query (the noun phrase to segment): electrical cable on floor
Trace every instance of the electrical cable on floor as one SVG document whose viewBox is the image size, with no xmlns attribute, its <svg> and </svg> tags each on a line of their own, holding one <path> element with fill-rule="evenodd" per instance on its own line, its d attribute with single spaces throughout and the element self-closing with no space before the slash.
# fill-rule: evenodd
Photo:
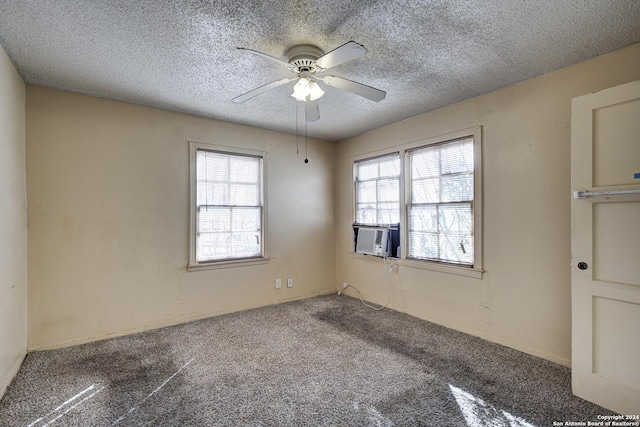
<svg viewBox="0 0 640 427">
<path fill-rule="evenodd" d="M 387 301 L 384 305 L 376 307 L 364 301 L 362 297 L 360 292 L 356 286 L 347 283 L 343 283 L 343 287 L 338 293 L 340 296 L 344 290 L 349 287 L 353 288 L 356 292 L 361 302 L 366 306 L 372 309 L 377 311 L 385 308 L 389 305 L 391 301 L 392 293 L 390 281 L 390 273 L 395 265 L 391 263 L 388 269 L 387 267 L 386 261 L 387 259 L 386 254 L 383 258 L 383 265 L 385 270 L 387 281 L 388 293 L 388 297 Z"/>
</svg>

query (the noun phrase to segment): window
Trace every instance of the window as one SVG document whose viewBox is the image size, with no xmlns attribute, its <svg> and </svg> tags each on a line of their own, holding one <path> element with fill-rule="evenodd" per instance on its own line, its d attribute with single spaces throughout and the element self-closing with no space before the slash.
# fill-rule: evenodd
<svg viewBox="0 0 640 427">
<path fill-rule="evenodd" d="M 192 143 L 191 153 L 192 161 L 191 167 L 192 199 L 190 266 L 226 261 L 232 261 L 262 258 L 264 254 L 263 235 L 263 155 L 240 152 L 223 151 L 215 147 Z"/>
<path fill-rule="evenodd" d="M 470 137 L 418 148 L 407 151 L 408 164 L 407 195 L 407 241 L 407 258 L 438 261 L 473 266 L 474 260 L 474 140 Z"/>
<path fill-rule="evenodd" d="M 366 225 L 385 225 L 398 223 L 400 219 L 400 162 L 399 153 L 358 161 L 354 165 L 356 205 L 356 223 Z"/>
<path fill-rule="evenodd" d="M 445 272 L 478 278 L 482 278 L 482 171 L 481 150 L 482 128 L 476 127 L 393 147 L 393 152 L 375 152 L 365 158 L 353 157 L 354 183 L 354 235 L 357 243 L 357 228 L 364 226 L 376 226 L 390 229 L 392 238 L 390 256 L 400 258 L 400 263 L 411 267 Z M 353 256 L 360 256 L 356 248 Z"/>
</svg>

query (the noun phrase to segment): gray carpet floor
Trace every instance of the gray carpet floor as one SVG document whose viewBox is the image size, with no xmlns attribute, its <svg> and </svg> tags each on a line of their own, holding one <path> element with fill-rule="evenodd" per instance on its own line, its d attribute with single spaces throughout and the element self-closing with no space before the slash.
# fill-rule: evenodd
<svg viewBox="0 0 640 427">
<path fill-rule="evenodd" d="M 192 426 L 481 426 L 534 427 L 552 426 L 554 421 L 592 421 L 611 412 L 571 395 L 569 368 L 387 309 L 375 312 L 351 297 L 332 295 L 257 309 L 63 349 L 30 353 L 0 403 L 0 426 Z"/>
</svg>

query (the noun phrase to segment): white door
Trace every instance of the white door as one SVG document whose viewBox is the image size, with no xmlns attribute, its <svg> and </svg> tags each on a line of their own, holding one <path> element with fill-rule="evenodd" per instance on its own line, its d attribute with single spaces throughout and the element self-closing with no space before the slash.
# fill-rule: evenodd
<svg viewBox="0 0 640 427">
<path fill-rule="evenodd" d="M 638 81 L 572 99 L 571 149 L 572 171 L 572 227 L 572 387 L 575 395 L 622 414 L 640 414 L 640 81 Z"/>
</svg>

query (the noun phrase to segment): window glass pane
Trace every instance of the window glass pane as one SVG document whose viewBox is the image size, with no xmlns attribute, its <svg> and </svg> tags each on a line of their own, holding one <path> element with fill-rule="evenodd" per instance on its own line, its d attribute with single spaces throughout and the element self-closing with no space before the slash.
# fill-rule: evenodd
<svg viewBox="0 0 640 427">
<path fill-rule="evenodd" d="M 469 174 L 463 175 L 442 176 L 441 180 L 441 201 L 444 202 L 469 201 L 473 200 L 473 175 Z"/>
<path fill-rule="evenodd" d="M 438 237 L 436 233 L 429 233 L 410 231 L 408 237 L 408 257 L 427 259 L 425 258 L 438 259 Z"/>
<path fill-rule="evenodd" d="M 440 178 L 435 178 L 423 179 L 412 182 L 411 193 L 411 203 L 435 203 L 440 201 L 439 191 L 440 187 Z"/>
<path fill-rule="evenodd" d="M 259 204 L 259 189 L 258 185 L 254 184 L 229 184 L 229 204 L 233 206 L 255 206 Z"/>
<path fill-rule="evenodd" d="M 250 183 L 259 183 L 259 160 L 252 157 L 234 156 L 236 157 L 230 157 L 229 162 L 229 179 L 231 182 Z"/>
<path fill-rule="evenodd" d="M 471 235 L 473 230 L 472 225 L 472 210 L 470 204 L 463 204 L 459 205 L 443 205 L 439 207 L 439 213 L 438 217 L 439 221 L 439 230 L 445 234 L 460 234 Z"/>
<path fill-rule="evenodd" d="M 367 180 L 378 178 L 378 162 L 374 163 L 360 163 L 358 167 L 357 178 L 362 181 Z"/>
<path fill-rule="evenodd" d="M 196 173 L 198 182 L 206 180 L 207 176 L 206 157 L 206 153 L 201 151 L 197 152 L 196 162 L 197 166 L 196 167 Z"/>
<path fill-rule="evenodd" d="M 378 202 L 388 202 L 392 201 L 397 202 L 399 201 L 399 179 L 385 179 L 378 181 Z"/>
<path fill-rule="evenodd" d="M 400 166 L 400 162 L 398 156 L 394 159 L 386 160 L 379 162 L 379 175 L 381 178 L 386 177 L 394 177 L 399 176 L 400 170 L 399 171 Z"/>
<path fill-rule="evenodd" d="M 207 199 L 206 204 L 213 205 L 229 205 L 229 187 L 227 183 L 212 183 L 207 186 L 207 190 L 212 189 L 212 194 L 208 195 Z"/>
<path fill-rule="evenodd" d="M 378 205 L 378 215 L 376 223 L 381 224 L 394 224 L 399 222 L 399 211 L 397 203 L 382 203 Z"/>
<path fill-rule="evenodd" d="M 199 217 L 198 230 L 201 232 L 214 232 L 231 231 L 231 210 L 228 208 L 221 208 L 201 207 L 199 210 Z"/>
<path fill-rule="evenodd" d="M 196 204 L 199 206 L 200 205 L 207 204 L 207 201 L 208 195 L 211 191 L 207 188 L 207 182 L 205 181 L 200 181 L 200 179 L 197 183 L 196 194 L 197 192 L 197 200 Z"/>
<path fill-rule="evenodd" d="M 376 208 L 375 204 L 367 203 L 360 203 L 356 205 L 356 222 L 363 224 L 376 224 Z"/>
<path fill-rule="evenodd" d="M 440 253 L 439 257 L 441 260 L 459 263 L 473 263 L 473 241 L 472 236 L 467 235 L 443 234 L 440 237 Z"/>
<path fill-rule="evenodd" d="M 229 160 L 227 156 L 222 154 L 214 153 L 208 153 L 207 179 L 217 181 L 227 181 L 229 178 Z"/>
<path fill-rule="evenodd" d="M 197 201 L 198 205 L 228 205 L 228 185 L 224 183 L 207 182 L 205 181 L 198 184 L 197 193 Z"/>
<path fill-rule="evenodd" d="M 199 260 L 204 261 L 229 257 L 231 253 L 231 235 L 227 233 L 228 234 L 201 234 L 198 241 L 199 245 Z"/>
<path fill-rule="evenodd" d="M 260 231 L 260 215 L 261 213 L 260 208 L 234 208 L 232 212 L 232 231 Z"/>
<path fill-rule="evenodd" d="M 446 174 L 464 172 L 472 172 L 474 167 L 473 158 L 474 160 L 472 139 L 459 142 L 451 143 L 443 145 L 441 149 L 441 173 Z"/>
<path fill-rule="evenodd" d="M 416 152 L 411 155 L 411 169 L 412 179 L 417 179 L 421 178 L 434 177 L 440 175 L 439 160 L 439 150 L 435 149 L 427 149 Z"/>
<path fill-rule="evenodd" d="M 197 153 L 197 176 L 198 180 L 219 181 L 225 181 L 228 179 L 229 167 L 227 156 L 222 154 L 200 150 Z"/>
<path fill-rule="evenodd" d="M 436 205 L 431 205 L 429 206 L 415 206 L 410 208 L 409 215 L 409 230 L 412 231 L 438 232 L 438 211 Z"/>
<path fill-rule="evenodd" d="M 256 256 L 260 254 L 260 250 L 259 233 L 237 233 L 232 235 L 232 254 L 237 257 L 243 257 Z"/>
<path fill-rule="evenodd" d="M 357 194 L 358 202 L 362 203 L 367 202 L 375 203 L 377 201 L 376 192 L 376 181 L 367 181 L 363 182 L 357 182 Z"/>
</svg>

